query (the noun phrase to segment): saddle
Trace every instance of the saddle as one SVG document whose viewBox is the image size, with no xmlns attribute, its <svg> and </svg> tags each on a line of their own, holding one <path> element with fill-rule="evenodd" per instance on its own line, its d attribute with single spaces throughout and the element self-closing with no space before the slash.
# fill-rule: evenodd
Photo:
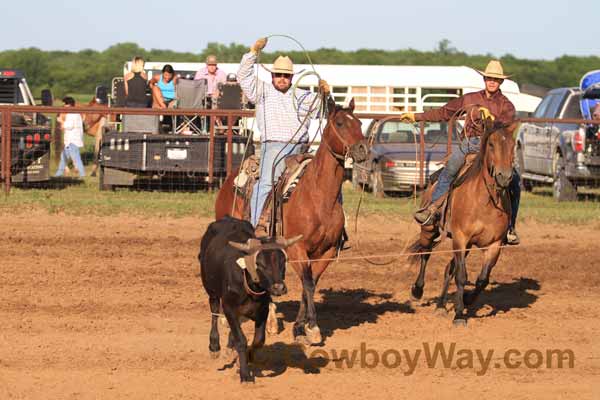
<svg viewBox="0 0 600 400">
<path fill-rule="evenodd" d="M 465 181 L 465 176 L 472 166 L 477 155 L 476 153 L 470 153 L 465 156 L 465 160 L 457 175 L 451 184 L 448 192 L 439 200 L 440 204 L 438 208 L 438 213 L 440 216 L 435 224 L 438 230 L 446 233 L 446 236 L 451 237 L 451 232 L 447 229 L 448 222 L 450 219 L 450 212 L 449 201 L 453 191 Z M 444 166 L 430 176 L 430 184 L 433 188 L 437 183 L 438 179 L 448 159 L 442 161 Z"/>
<path fill-rule="evenodd" d="M 446 236 L 451 238 L 452 234 L 448 226 L 451 216 L 450 200 L 453 192 L 465 182 L 468 171 L 472 168 L 477 155 L 476 153 L 470 153 L 465 156 L 465 161 L 455 179 L 451 183 L 449 191 L 440 199 L 441 203 L 438 209 L 440 216 L 435 224 L 442 237 Z M 510 209 L 510 197 L 507 190 L 507 192 L 502 194 L 501 199 L 502 204 L 505 209 Z M 430 176 L 430 180 L 432 187 L 436 184 L 443 167 Z"/>
<path fill-rule="evenodd" d="M 284 171 L 279 178 L 267 198 L 256 229 L 257 236 L 272 236 L 282 233 L 282 205 L 287 202 L 295 189 L 307 166 L 315 156 L 311 154 L 306 153 L 288 156 L 284 159 L 285 167 Z M 259 177 L 259 164 L 257 156 L 250 156 L 243 164 L 238 175 L 234 180 L 234 190 L 237 190 L 239 195 L 244 199 L 243 218 L 249 221 L 251 210 L 250 201 L 255 184 Z M 277 224 L 272 224 L 274 216 Z"/>
</svg>

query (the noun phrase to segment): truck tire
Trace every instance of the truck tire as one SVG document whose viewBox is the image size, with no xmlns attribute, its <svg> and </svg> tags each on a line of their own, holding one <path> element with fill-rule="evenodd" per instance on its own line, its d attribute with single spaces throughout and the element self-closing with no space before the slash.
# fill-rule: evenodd
<svg viewBox="0 0 600 400">
<path fill-rule="evenodd" d="M 523 178 L 523 173 L 525 172 L 524 163 L 524 158 L 522 149 L 520 145 L 519 145 L 517 149 L 517 159 L 519 166 L 519 172 L 521 176 L 521 186 L 525 192 L 530 192 L 533 190 L 533 186 L 531 181 L 527 179 Z"/>
<path fill-rule="evenodd" d="M 560 153 L 556 153 L 554 157 L 554 173 L 553 192 L 553 196 L 558 202 L 567 201 L 577 201 L 577 191 L 576 186 L 569 181 L 566 175 L 564 164 L 564 159 Z"/>
<path fill-rule="evenodd" d="M 372 169 L 371 176 L 371 188 L 373 196 L 377 198 L 384 198 L 384 191 L 383 182 L 382 178 L 381 171 L 379 164 L 374 164 Z"/>
<path fill-rule="evenodd" d="M 104 181 L 104 167 L 101 166 L 99 170 L 99 190 L 102 191 L 110 191 L 114 190 L 114 186 L 109 184 L 105 184 Z"/>
</svg>

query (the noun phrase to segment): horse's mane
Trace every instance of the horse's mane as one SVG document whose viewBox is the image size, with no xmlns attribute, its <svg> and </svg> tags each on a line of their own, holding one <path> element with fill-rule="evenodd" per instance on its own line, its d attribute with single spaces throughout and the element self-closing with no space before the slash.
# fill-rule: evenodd
<svg viewBox="0 0 600 400">
<path fill-rule="evenodd" d="M 453 186 L 455 187 L 459 185 L 469 179 L 477 176 L 481 173 L 484 164 L 485 154 L 487 143 L 491 135 L 497 131 L 505 128 L 509 125 L 498 122 L 494 122 L 493 126 L 489 129 L 484 129 L 484 133 L 481 138 L 480 149 L 478 153 L 471 166 L 459 180 L 458 178 Z"/>
</svg>

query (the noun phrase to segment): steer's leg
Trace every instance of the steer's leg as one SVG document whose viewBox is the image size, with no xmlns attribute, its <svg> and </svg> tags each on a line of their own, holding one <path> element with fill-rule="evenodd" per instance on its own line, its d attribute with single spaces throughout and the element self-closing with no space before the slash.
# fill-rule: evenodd
<svg viewBox="0 0 600 400">
<path fill-rule="evenodd" d="M 209 342 L 209 349 L 211 358 L 218 358 L 220 351 L 220 344 L 218 327 L 218 323 L 220 308 L 220 298 L 212 296 L 209 299 L 210 308 L 211 312 L 211 328 Z"/>
<path fill-rule="evenodd" d="M 235 348 L 238 354 L 241 382 L 253 382 L 254 380 L 248 365 L 247 340 L 241 328 L 240 323 L 233 308 L 229 306 L 227 301 L 223 301 L 223 310 L 228 321 L 235 344 Z"/>
<path fill-rule="evenodd" d="M 267 318 L 269 311 L 269 304 L 271 304 L 270 299 L 261 304 L 261 305 L 257 311 L 255 322 L 255 329 L 253 341 L 251 347 L 249 351 L 249 362 L 254 362 L 254 354 L 257 349 L 263 347 L 265 342 L 266 334 L 266 330 Z"/>
</svg>

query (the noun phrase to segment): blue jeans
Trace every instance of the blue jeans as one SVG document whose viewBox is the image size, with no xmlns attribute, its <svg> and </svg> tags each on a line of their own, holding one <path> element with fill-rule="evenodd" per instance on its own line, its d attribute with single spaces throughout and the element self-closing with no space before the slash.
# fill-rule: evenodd
<svg viewBox="0 0 600 400">
<path fill-rule="evenodd" d="M 515 168 L 513 168 L 513 172 L 512 179 L 509 186 L 509 190 L 511 202 L 511 207 L 512 211 L 510 223 L 509 227 L 510 231 L 515 229 L 516 220 L 520 202 L 521 189 L 520 184 L 520 176 L 519 171 Z"/>
<path fill-rule="evenodd" d="M 447 164 L 440 174 L 435 188 L 433 193 L 431 202 L 433 203 L 439 199 L 450 190 L 449 189 L 452 182 L 458 173 L 464 163 L 465 157 L 468 153 L 475 153 L 479 151 L 480 147 L 480 137 L 473 137 L 463 140 L 461 143 L 458 150 L 453 152 L 448 160 Z"/>
<path fill-rule="evenodd" d="M 260 176 L 253 190 L 251 201 L 251 224 L 256 227 L 261 214 L 266 200 L 272 188 L 272 182 L 275 184 L 285 168 L 285 163 L 283 160 L 286 156 L 300 153 L 302 145 L 293 143 L 288 144 L 283 142 L 268 142 L 261 143 Z M 273 165 L 275 165 L 275 169 L 273 173 Z"/>
<path fill-rule="evenodd" d="M 85 177 L 85 170 L 81 159 L 80 152 L 80 148 L 73 144 L 68 144 L 63 150 L 61 154 L 60 164 L 56 173 L 55 177 L 63 176 L 65 168 L 69 159 L 71 159 L 79 172 L 80 177 Z"/>
</svg>

